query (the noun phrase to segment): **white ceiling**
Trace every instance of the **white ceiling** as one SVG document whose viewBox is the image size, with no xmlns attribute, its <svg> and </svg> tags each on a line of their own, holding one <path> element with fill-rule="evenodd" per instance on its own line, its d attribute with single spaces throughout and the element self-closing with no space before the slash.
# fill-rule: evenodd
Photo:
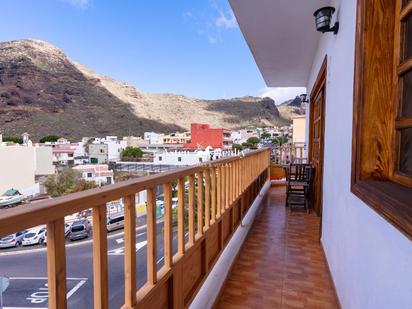
<svg viewBox="0 0 412 309">
<path fill-rule="evenodd" d="M 305 87 L 309 76 L 319 39 L 321 34 L 316 31 L 313 13 L 319 8 L 329 4 L 328 0 L 229 0 L 242 32 L 268 87 Z"/>
</svg>

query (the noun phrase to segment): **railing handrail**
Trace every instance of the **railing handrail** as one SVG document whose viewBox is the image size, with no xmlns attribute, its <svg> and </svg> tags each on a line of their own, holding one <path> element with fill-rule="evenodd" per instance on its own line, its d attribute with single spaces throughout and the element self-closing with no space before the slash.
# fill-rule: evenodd
<svg viewBox="0 0 412 309">
<path fill-rule="evenodd" d="M 27 207 L 23 206 L 16 208 L 2 210 L 0 214 L 0 237 L 6 236 L 16 231 L 22 230 L 64 217 L 80 211 L 92 208 L 126 196 L 132 194 L 170 182 L 180 177 L 184 177 L 201 171 L 216 164 L 221 164 L 228 163 L 243 157 L 247 157 L 269 150 L 266 148 L 250 151 L 241 155 L 224 158 L 195 165 L 188 167 L 184 167 L 173 170 L 129 180 L 124 181 L 111 185 L 87 190 L 35 203 Z"/>
</svg>

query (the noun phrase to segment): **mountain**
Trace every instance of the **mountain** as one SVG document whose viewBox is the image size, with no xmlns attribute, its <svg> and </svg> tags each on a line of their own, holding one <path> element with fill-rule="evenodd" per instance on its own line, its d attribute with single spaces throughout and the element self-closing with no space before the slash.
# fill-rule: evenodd
<svg viewBox="0 0 412 309">
<path fill-rule="evenodd" d="M 109 77 L 99 75 L 70 59 L 60 50 L 47 42 L 28 39 L 0 43 L 0 129 L 4 135 L 20 134 L 26 131 L 30 133 L 34 141 L 43 135 L 54 134 L 74 139 L 84 136 L 125 135 L 140 135 L 146 131 L 166 132 L 188 130 L 193 122 L 207 123 L 212 126 L 233 129 L 244 127 L 251 124 L 261 126 L 289 124 L 289 120 L 282 118 L 273 100 L 269 98 L 243 97 L 224 100 L 202 100 L 181 95 L 146 93 L 129 84 L 116 81 Z"/>
<path fill-rule="evenodd" d="M 279 105 L 277 105 L 277 107 L 282 118 L 287 119 L 289 120 L 295 116 L 304 115 L 305 115 L 306 109 L 306 104 L 302 102 L 302 101 L 301 97 L 297 96 L 295 98 L 284 102 Z"/>
</svg>

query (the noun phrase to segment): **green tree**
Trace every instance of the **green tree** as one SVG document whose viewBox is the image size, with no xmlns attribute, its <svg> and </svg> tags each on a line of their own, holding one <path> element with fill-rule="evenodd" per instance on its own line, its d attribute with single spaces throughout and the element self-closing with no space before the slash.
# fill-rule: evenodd
<svg viewBox="0 0 412 309">
<path fill-rule="evenodd" d="M 82 179 L 81 174 L 79 171 L 72 169 L 66 169 L 57 175 L 49 175 L 44 184 L 48 194 L 53 197 L 55 197 L 72 193 L 82 191 L 96 187 L 96 183 Z"/>
<path fill-rule="evenodd" d="M 275 144 L 282 145 L 288 143 L 288 137 L 284 136 L 280 136 L 276 137 L 271 141 Z"/>
<path fill-rule="evenodd" d="M 262 138 L 260 139 L 266 140 L 270 138 L 272 136 L 267 132 L 263 132 L 260 137 Z"/>
<path fill-rule="evenodd" d="M 3 136 L 3 142 L 13 142 L 19 144 L 23 144 L 23 138 L 20 136 Z"/>
<path fill-rule="evenodd" d="M 57 140 L 61 137 L 54 135 L 47 135 L 45 136 L 40 139 L 40 143 L 51 142 L 57 142 Z"/>
<path fill-rule="evenodd" d="M 246 142 L 241 145 L 244 146 L 246 148 L 256 149 L 257 148 L 260 141 L 259 138 L 255 137 L 250 137 Z"/>
<path fill-rule="evenodd" d="M 240 144 L 236 144 L 235 142 L 232 146 L 232 150 L 237 151 L 235 150 L 239 151 L 241 151 L 245 148 Z"/>
<path fill-rule="evenodd" d="M 143 151 L 140 149 L 141 148 L 128 146 L 122 152 L 122 160 L 129 161 L 135 160 L 142 157 L 143 155 Z"/>
</svg>

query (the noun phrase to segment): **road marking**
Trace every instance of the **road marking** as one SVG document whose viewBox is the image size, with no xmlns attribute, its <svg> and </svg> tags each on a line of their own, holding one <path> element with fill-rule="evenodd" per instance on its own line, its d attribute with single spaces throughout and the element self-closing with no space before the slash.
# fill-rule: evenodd
<svg viewBox="0 0 412 309">
<path fill-rule="evenodd" d="M 33 293 L 29 292 L 30 293 L 26 299 L 28 301 L 33 305 L 39 305 L 48 301 L 48 286 L 47 282 L 48 278 L 46 277 L 10 277 L 9 280 L 20 280 L 24 281 L 31 280 L 37 280 L 41 282 L 41 286 L 38 289 L 36 288 Z M 75 281 L 76 284 L 67 292 L 66 297 L 67 301 L 71 297 L 87 282 L 88 278 L 80 278 L 68 277 L 67 280 L 70 281 Z M 30 309 L 34 308 L 41 309 L 45 309 L 47 308 L 33 307 L 27 307 L 27 305 L 21 304 L 24 306 L 6 306 L 2 309 Z M 80 281 L 77 284 L 76 281 Z"/>
<path fill-rule="evenodd" d="M 25 254 L 41 252 L 48 250 L 46 246 L 42 248 L 29 249 L 31 248 L 16 251 L 0 252 L 0 256 L 18 255 Z M 66 243 L 66 248 L 74 247 L 94 242 L 93 241 L 92 237 L 91 239 L 77 242 L 73 243 Z M 109 236 L 107 236 L 107 239 L 110 239 L 124 235 L 124 231 L 123 231 L 116 234 L 109 234 Z M 146 229 L 147 225 L 146 225 L 136 228 L 136 232 L 143 229 Z M 146 234 L 146 232 L 136 234 L 137 237 Z M 162 222 L 164 221 L 160 220 L 156 223 L 158 224 Z"/>
<path fill-rule="evenodd" d="M 48 277 L 9 277 L 10 280 L 48 280 Z M 67 277 L 66 280 L 88 280 L 88 278 L 83 278 L 71 277 Z"/>
<path fill-rule="evenodd" d="M 124 247 L 122 247 L 108 251 L 108 255 L 118 256 L 119 255 L 124 255 Z M 137 243 L 136 244 L 136 252 L 137 252 L 141 249 L 147 245 L 147 240 Z"/>
<path fill-rule="evenodd" d="M 41 309 L 49 309 L 47 308 L 31 307 L 3 307 L 3 309 L 34 309 L 32 308 Z"/>
<path fill-rule="evenodd" d="M 66 298 L 67 299 L 69 299 L 76 291 L 80 289 L 83 284 L 85 284 L 87 279 L 86 280 L 82 280 L 74 287 L 67 293 Z"/>
</svg>

